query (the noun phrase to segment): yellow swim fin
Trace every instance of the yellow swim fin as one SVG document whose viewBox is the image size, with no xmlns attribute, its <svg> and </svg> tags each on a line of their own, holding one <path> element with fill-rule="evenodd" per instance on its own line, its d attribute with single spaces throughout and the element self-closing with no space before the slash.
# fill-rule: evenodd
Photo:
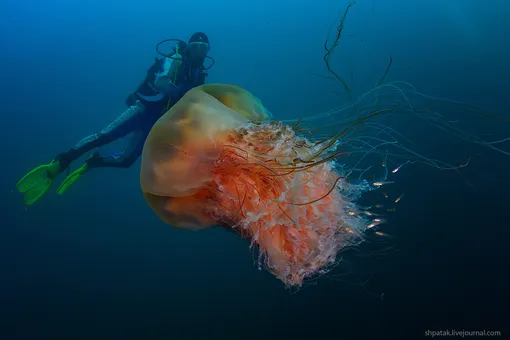
<svg viewBox="0 0 510 340">
<path fill-rule="evenodd" d="M 88 171 L 88 164 L 84 163 L 81 167 L 74 171 L 66 177 L 57 190 L 57 194 L 61 195 L 65 193 L 71 185 L 75 183 L 82 175 Z"/>
<path fill-rule="evenodd" d="M 29 206 L 36 202 L 48 191 L 52 184 L 55 177 L 63 170 L 58 161 L 52 161 L 51 163 L 39 166 L 29 172 L 21 179 L 19 181 L 16 186 L 18 191 L 23 194 L 25 203 Z"/>
</svg>

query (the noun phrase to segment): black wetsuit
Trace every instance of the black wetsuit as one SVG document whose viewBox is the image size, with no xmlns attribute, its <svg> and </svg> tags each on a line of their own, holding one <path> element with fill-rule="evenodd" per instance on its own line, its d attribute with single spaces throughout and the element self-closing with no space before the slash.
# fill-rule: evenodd
<svg viewBox="0 0 510 340">
<path fill-rule="evenodd" d="M 184 60 L 177 73 L 176 84 L 178 91 L 172 95 L 166 95 L 156 90 L 155 83 L 156 74 L 162 71 L 165 59 L 157 59 L 148 71 L 145 79 L 134 94 L 130 94 L 125 103 L 130 107 L 116 119 L 101 131 L 84 138 L 67 152 L 56 156 L 63 169 L 68 167 L 70 163 L 89 151 L 108 144 L 131 133 L 127 148 L 122 152 L 102 157 L 96 152 L 87 161 L 89 168 L 98 167 L 117 167 L 126 168 L 131 166 L 141 155 L 145 141 L 152 127 L 157 120 L 190 89 L 204 84 L 207 73 L 203 65 L 194 68 Z"/>
</svg>

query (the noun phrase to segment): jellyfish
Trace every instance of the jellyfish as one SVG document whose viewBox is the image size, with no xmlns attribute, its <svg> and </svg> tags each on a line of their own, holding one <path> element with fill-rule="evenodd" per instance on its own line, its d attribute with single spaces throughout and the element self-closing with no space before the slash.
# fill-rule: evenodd
<svg viewBox="0 0 510 340">
<path fill-rule="evenodd" d="M 391 197 L 385 187 L 393 183 L 403 167 L 422 164 L 438 169 L 458 172 L 463 177 L 461 170 L 470 164 L 471 155 L 465 155 L 459 159 L 442 160 L 424 155 L 419 146 L 400 129 L 389 124 L 385 117 L 397 115 L 400 123 L 409 118 L 423 120 L 410 125 L 422 130 L 430 126 L 435 137 L 438 133 L 509 156 L 508 143 L 510 138 L 497 138 L 493 130 L 489 141 L 480 137 L 481 132 L 469 133 L 459 125 L 467 115 L 508 124 L 510 120 L 486 112 L 484 108 L 419 92 L 413 85 L 404 81 L 386 81 L 393 62 L 391 54 L 386 70 L 373 88 L 356 96 L 349 85 L 331 65 L 332 56 L 339 43 L 349 10 L 356 2 L 351 1 L 341 16 L 332 43 L 325 42 L 324 62 L 331 79 L 337 81 L 349 99 L 344 104 L 322 113 L 302 113 L 302 118 L 276 121 L 259 99 L 246 90 L 234 85 L 219 84 L 203 85 L 191 90 L 156 122 L 148 137 L 143 150 L 140 177 L 141 189 L 148 204 L 160 219 L 173 227 L 196 231 L 216 227 L 225 228 L 250 241 L 250 247 L 259 250 L 258 263 L 272 273 L 288 287 L 301 287 L 305 280 L 329 272 L 338 262 L 340 252 L 361 245 L 371 234 L 385 236 L 380 227 L 386 223 L 385 215 L 396 210 L 395 206 L 404 198 L 403 191 Z M 384 203 L 366 204 L 363 199 L 371 192 L 380 191 Z M 381 160 L 376 168 L 375 158 Z"/>
<path fill-rule="evenodd" d="M 235 85 L 214 84 L 201 86 L 191 90 L 155 124 L 147 139 L 143 150 L 140 179 L 142 192 L 148 204 L 161 220 L 174 227 L 191 230 L 201 230 L 219 226 L 236 232 L 259 250 L 259 262 L 287 286 L 299 287 L 305 279 L 327 271 L 341 250 L 361 243 L 365 229 L 381 222 L 370 218 L 355 202 L 363 193 L 377 187 L 366 181 L 351 182 L 339 171 L 334 160 L 344 152 L 338 149 L 340 136 L 312 142 L 302 134 L 297 126 L 271 120 L 271 114 L 254 95 Z"/>
<path fill-rule="evenodd" d="M 364 194 L 391 184 L 402 167 L 419 162 L 438 169 L 458 171 L 469 164 L 469 156 L 464 163 L 452 165 L 447 162 L 425 156 L 416 151 L 416 145 L 397 130 L 377 120 L 389 114 L 417 117 L 457 138 L 509 155 L 501 146 L 508 138 L 489 142 L 463 130 L 453 121 L 436 111 L 431 103 L 436 102 L 449 109 L 462 103 L 435 98 L 418 92 L 412 85 L 404 82 L 382 83 L 346 105 L 325 112 L 287 121 L 275 120 L 259 99 L 244 89 L 233 85 L 220 84 L 204 85 L 191 90 L 155 123 L 143 148 L 140 177 L 141 189 L 148 204 L 160 219 L 173 227 L 198 231 L 218 226 L 237 233 L 259 251 L 258 263 L 272 273 L 288 287 L 300 287 L 306 279 L 327 273 L 338 263 L 338 253 L 362 243 L 370 233 L 385 235 L 378 227 L 386 222 L 384 211 L 390 213 L 405 195 L 401 192 L 391 199 L 383 192 L 387 204 L 361 205 Z M 373 155 L 382 160 L 377 176 L 367 174 L 373 165 L 360 165 Z M 484 114 L 473 108 L 461 107 L 461 111 L 485 118 L 508 120 Z M 426 101 L 425 109 L 418 108 L 419 98 Z"/>
</svg>

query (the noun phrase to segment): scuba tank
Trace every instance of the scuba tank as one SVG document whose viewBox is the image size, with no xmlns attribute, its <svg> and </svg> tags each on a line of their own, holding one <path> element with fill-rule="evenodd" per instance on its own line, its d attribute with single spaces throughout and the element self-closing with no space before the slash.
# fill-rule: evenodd
<svg viewBox="0 0 510 340">
<path fill-rule="evenodd" d="M 175 52 L 172 56 L 172 62 L 169 73 L 168 74 L 170 79 L 168 79 L 172 82 L 173 86 L 177 87 L 177 81 L 179 74 L 183 61 L 183 57 L 179 52 L 179 44 L 177 44 L 175 48 Z M 166 109 L 169 109 L 172 103 L 172 96 L 170 96 L 166 104 Z"/>
<path fill-rule="evenodd" d="M 145 80 L 140 85 L 134 93 L 130 94 L 125 103 L 129 106 L 133 105 L 136 100 L 140 100 L 152 102 L 160 101 L 165 95 L 159 92 L 158 88 L 167 88 L 170 93 L 178 92 L 179 90 L 176 84 L 183 62 L 183 57 L 180 53 L 179 49 L 179 45 L 176 45 L 173 56 L 167 56 L 163 59 L 156 59 L 155 62 L 148 71 Z M 164 63 L 168 63 L 171 58 L 167 74 L 162 74 L 164 66 Z"/>
</svg>

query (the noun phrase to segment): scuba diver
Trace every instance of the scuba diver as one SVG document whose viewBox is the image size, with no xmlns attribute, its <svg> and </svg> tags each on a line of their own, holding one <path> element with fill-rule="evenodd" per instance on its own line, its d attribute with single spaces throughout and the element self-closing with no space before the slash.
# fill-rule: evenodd
<svg viewBox="0 0 510 340">
<path fill-rule="evenodd" d="M 17 190 L 24 195 L 24 200 L 27 205 L 31 205 L 38 201 L 49 189 L 57 175 L 68 169 L 68 174 L 57 190 L 58 195 L 63 194 L 71 185 L 90 169 L 101 167 L 128 168 L 136 161 L 141 154 L 145 140 L 155 122 L 172 106 L 179 101 L 186 92 L 193 88 L 204 84 L 208 69 L 214 65 L 214 59 L 207 56 L 210 48 L 208 36 L 204 33 L 198 32 L 192 35 L 187 43 L 178 39 L 167 39 L 160 42 L 156 47 L 157 52 L 164 58 L 157 58 L 147 72 L 146 78 L 140 85 L 136 91 L 128 96 L 126 103 L 129 108 L 116 119 L 102 130 L 84 138 L 69 150 L 56 156 L 50 163 L 39 166 L 28 173 L 17 183 Z M 105 145 L 132 133 L 125 150 L 120 153 L 102 157 L 96 149 L 81 167 L 69 174 L 69 167 L 71 163 L 87 152 Z M 170 41 L 177 41 L 172 53 L 167 55 L 159 50 L 160 45 Z M 206 58 L 212 60 L 212 64 L 206 68 L 204 64 Z"/>
</svg>

